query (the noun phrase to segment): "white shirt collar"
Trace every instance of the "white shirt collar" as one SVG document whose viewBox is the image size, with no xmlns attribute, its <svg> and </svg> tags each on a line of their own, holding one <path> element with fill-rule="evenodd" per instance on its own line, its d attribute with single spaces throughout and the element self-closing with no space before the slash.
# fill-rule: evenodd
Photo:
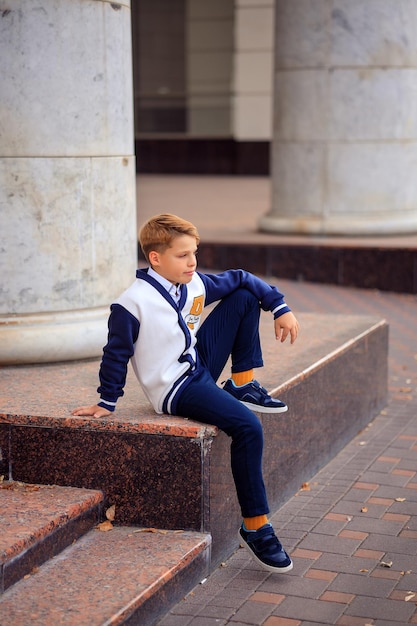
<svg viewBox="0 0 417 626">
<path fill-rule="evenodd" d="M 148 271 L 148 275 L 155 279 L 161 286 L 165 288 L 174 300 L 178 303 L 180 295 L 180 285 L 176 286 L 158 273 L 150 267 L 149 267 Z"/>
</svg>

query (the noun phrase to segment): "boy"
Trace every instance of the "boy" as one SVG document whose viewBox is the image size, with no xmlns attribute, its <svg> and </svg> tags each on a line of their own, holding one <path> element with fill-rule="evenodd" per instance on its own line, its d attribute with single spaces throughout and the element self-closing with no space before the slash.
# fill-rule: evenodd
<svg viewBox="0 0 417 626">
<path fill-rule="evenodd" d="M 253 412 L 270 413 L 287 411 L 287 406 L 279 400 L 271 398 L 253 377 L 253 369 L 263 365 L 259 334 L 260 308 L 271 311 L 274 317 L 276 338 L 282 342 L 290 335 L 291 344 L 297 339 L 298 323 L 278 290 L 244 270 L 229 270 L 217 275 L 205 275 L 196 272 L 196 257 L 199 235 L 194 225 L 174 215 L 164 214 L 151 218 L 140 230 L 140 244 L 150 267 L 137 271 L 136 280 L 111 306 L 108 341 L 104 348 L 100 372 L 100 400 L 97 405 L 75 408 L 73 415 L 107 416 L 115 409 L 117 400 L 123 393 L 129 359 L 144 391 L 157 413 L 167 413 L 193 419 L 216 426 L 231 437 L 231 466 L 243 519 L 239 534 L 240 540 L 259 564 L 271 572 L 287 572 L 293 568 L 292 560 L 284 550 L 267 518 L 269 511 L 262 473 L 263 430 L 260 421 Z M 232 360 L 231 376 L 221 389 L 216 383 L 230 355 Z M 220 301 L 204 322 L 200 325 L 204 306 Z"/>
</svg>

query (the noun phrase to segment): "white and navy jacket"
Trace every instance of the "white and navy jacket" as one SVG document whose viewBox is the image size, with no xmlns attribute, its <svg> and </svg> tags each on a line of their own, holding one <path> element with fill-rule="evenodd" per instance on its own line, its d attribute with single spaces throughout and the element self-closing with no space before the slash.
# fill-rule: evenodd
<svg viewBox="0 0 417 626">
<path fill-rule="evenodd" d="M 223 298 L 237 289 L 246 288 L 258 298 L 262 309 L 273 313 L 275 318 L 290 310 L 280 292 L 252 274 L 242 270 L 231 270 L 215 275 L 195 273 L 190 283 L 181 285 L 178 305 L 160 282 L 148 274 L 148 269 L 139 269 L 136 274 L 136 281 L 112 304 L 108 325 L 109 331 L 100 369 L 99 405 L 111 411 L 115 409 L 117 399 L 123 395 L 129 359 L 144 392 L 157 413 L 174 413 L 179 392 L 199 369 L 200 365 L 196 348 L 196 333 L 199 327 L 204 307 Z"/>
</svg>

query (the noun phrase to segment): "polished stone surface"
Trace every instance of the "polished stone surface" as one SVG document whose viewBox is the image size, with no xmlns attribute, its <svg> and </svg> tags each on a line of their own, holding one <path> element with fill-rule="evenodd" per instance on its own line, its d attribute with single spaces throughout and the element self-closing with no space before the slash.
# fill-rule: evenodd
<svg viewBox="0 0 417 626">
<path fill-rule="evenodd" d="M 82 418 L 70 416 L 71 408 L 96 401 L 97 361 L 30 367 L 13 367 L 0 369 L 3 405 L 0 415 L 0 425 L 10 433 L 13 478 L 27 482 L 52 483 L 104 490 L 105 506 L 116 504 L 116 524 L 210 531 L 213 537 L 213 565 L 222 559 L 236 542 L 236 530 L 240 517 L 230 467 L 229 438 L 212 427 L 179 417 L 156 416 L 130 371 L 125 393 L 115 414 L 105 419 Z M 272 509 L 281 505 L 299 483 L 325 463 L 383 407 L 386 399 L 387 367 L 387 324 L 373 317 L 362 316 L 299 314 L 303 337 L 293 345 L 277 343 L 274 339 L 272 317 L 264 312 L 260 325 L 265 367 L 255 373 L 262 384 L 289 404 L 289 413 L 261 417 L 265 434 L 265 479 Z M 226 367 L 222 381 L 228 375 Z"/>
<path fill-rule="evenodd" d="M 120 624 L 140 624 L 144 626 L 153 626 L 155 618 L 182 598 L 183 589 L 189 589 L 208 574 L 210 547 L 210 536 L 198 533 L 149 531 L 130 527 L 115 527 L 107 532 L 91 531 L 28 578 L 20 581 L 4 593 L 0 600 L 1 626 L 22 626 L 29 623 L 34 626 L 43 626 L 47 624 L 100 626 L 105 623 Z"/>
<path fill-rule="evenodd" d="M 56 555 L 99 522 L 102 497 L 100 492 L 53 485 L 37 485 L 11 481 L 0 483 L 1 526 L 0 545 L 0 593 L 37 568 L 44 562 Z"/>
</svg>

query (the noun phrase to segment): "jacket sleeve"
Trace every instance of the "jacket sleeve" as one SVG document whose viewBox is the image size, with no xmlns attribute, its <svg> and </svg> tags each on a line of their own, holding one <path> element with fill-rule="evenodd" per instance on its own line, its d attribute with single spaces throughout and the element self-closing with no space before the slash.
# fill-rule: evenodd
<svg viewBox="0 0 417 626">
<path fill-rule="evenodd" d="M 275 286 L 270 285 L 261 279 L 252 274 L 241 269 L 229 270 L 215 275 L 209 274 L 199 274 L 205 285 L 206 291 L 206 305 L 223 298 L 229 294 L 240 288 L 245 288 L 258 298 L 261 308 L 266 311 L 271 311 L 276 318 L 291 310 L 285 301 L 284 296 Z"/>
<path fill-rule="evenodd" d="M 134 345 L 138 337 L 139 331 L 139 321 L 129 312 L 122 306 L 118 304 L 112 304 L 108 324 L 108 340 L 106 345 L 103 349 L 103 355 L 99 373 L 100 385 L 97 390 L 100 395 L 100 400 L 97 405 L 108 409 L 106 410 L 114 411 L 119 397 L 123 396 L 126 379 L 128 362 L 134 352 Z"/>
</svg>

